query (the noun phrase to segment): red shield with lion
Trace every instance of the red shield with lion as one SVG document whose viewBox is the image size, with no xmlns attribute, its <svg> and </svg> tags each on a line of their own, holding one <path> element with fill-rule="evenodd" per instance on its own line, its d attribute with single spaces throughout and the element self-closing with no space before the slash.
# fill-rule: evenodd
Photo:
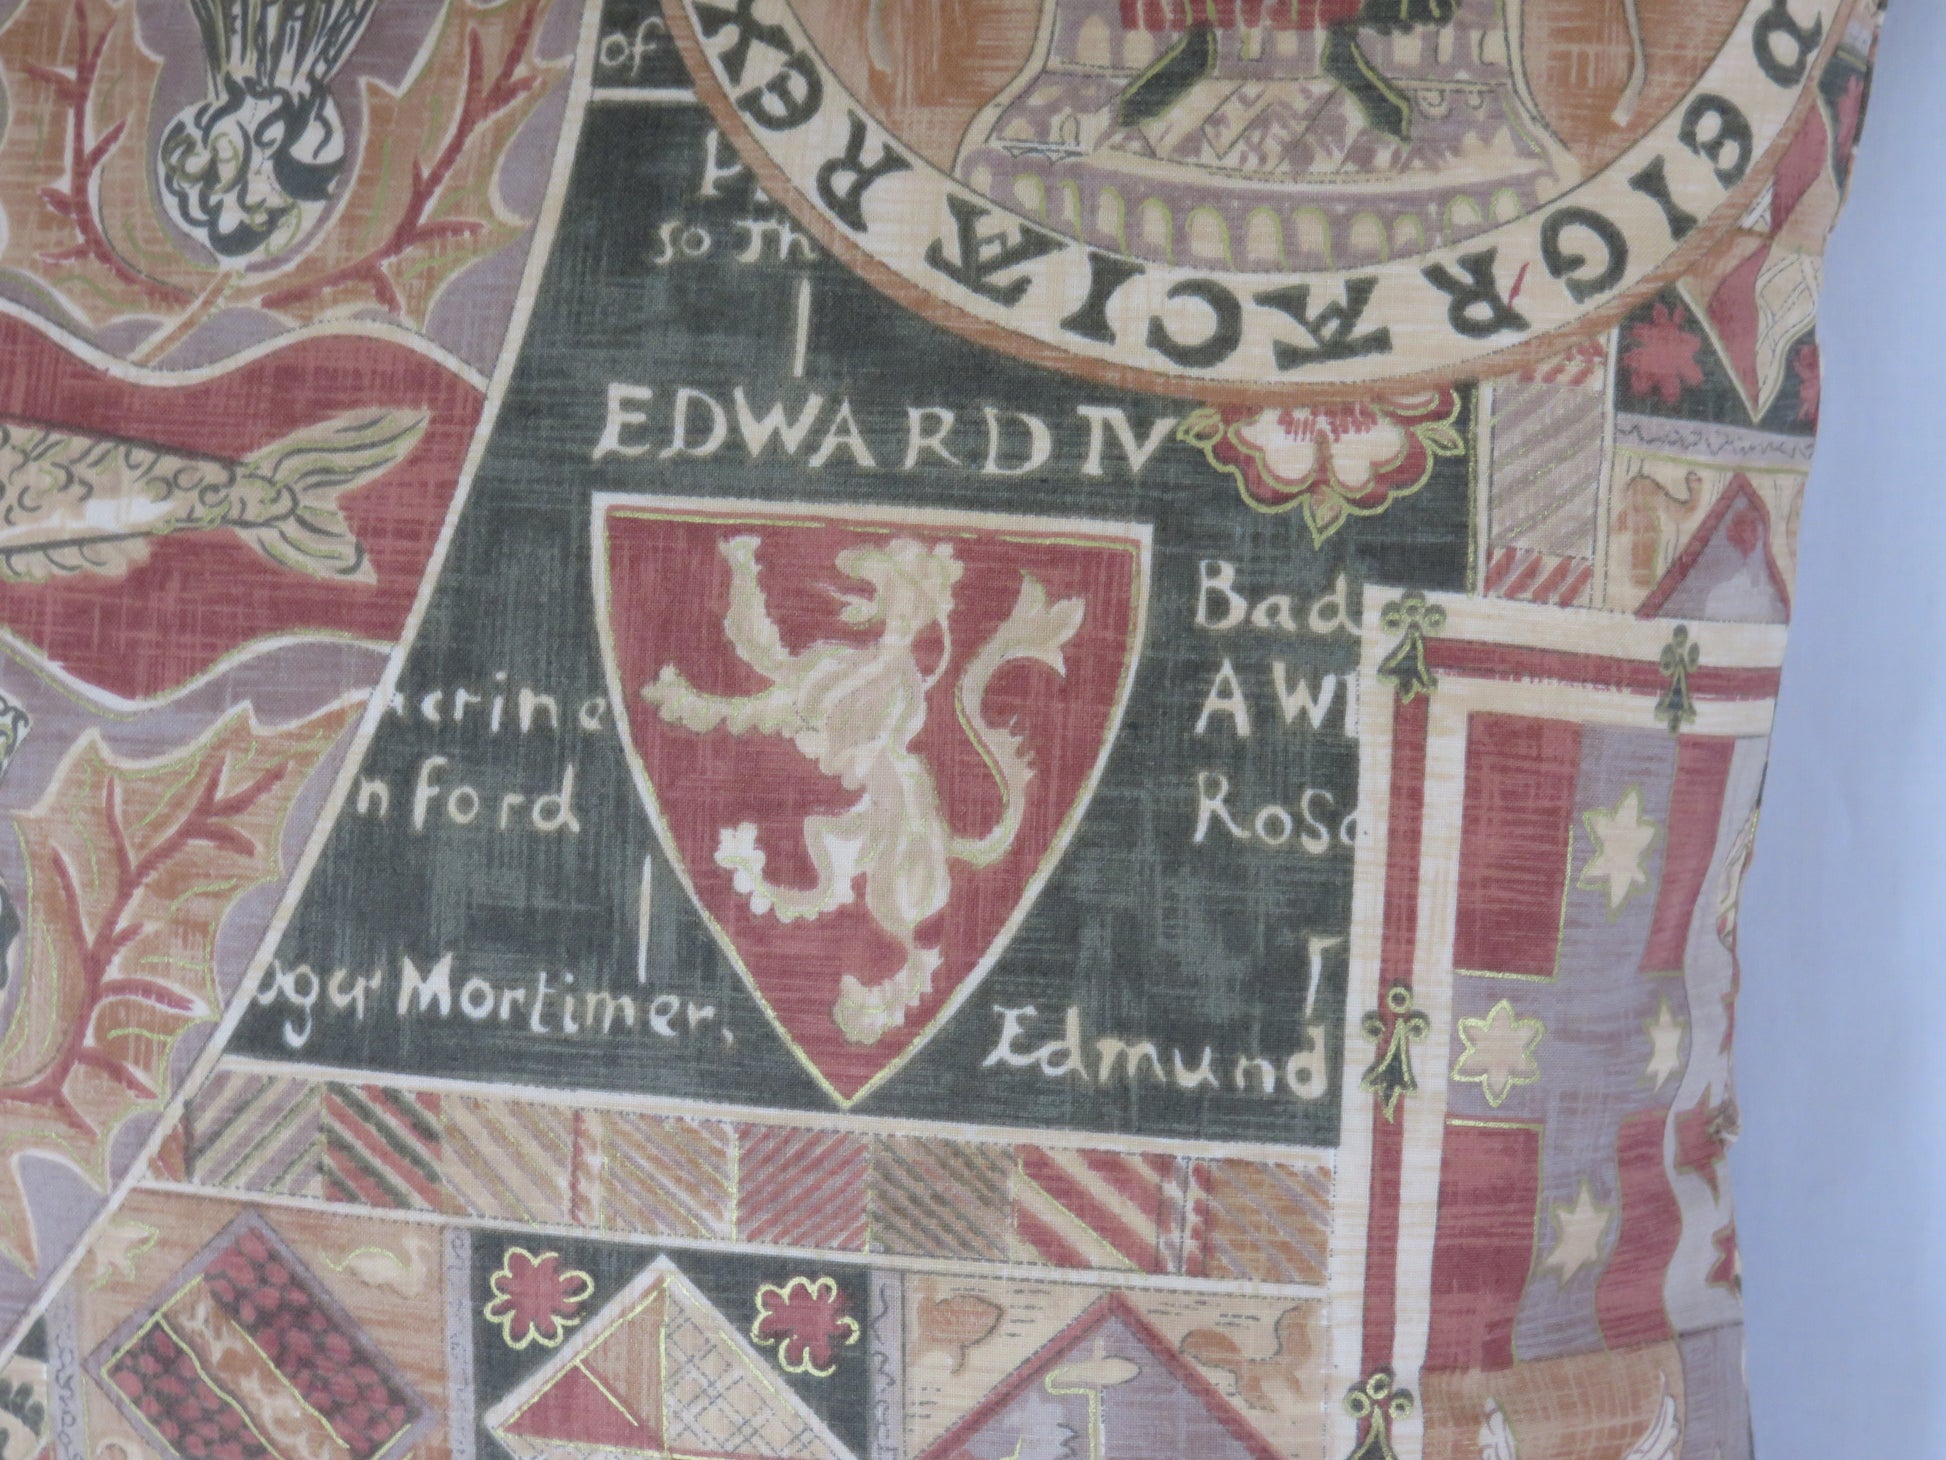
<svg viewBox="0 0 1946 1460">
<path fill-rule="evenodd" d="M 1070 840 L 1104 765 L 1136 671 L 1150 570 L 1147 528 L 1119 524 L 964 513 L 599 496 L 595 508 L 598 612 L 612 692 L 639 783 L 670 862 L 783 1037 L 834 1099 L 849 1106 L 883 1081 L 964 1001 L 1004 947 Z"/>
</svg>

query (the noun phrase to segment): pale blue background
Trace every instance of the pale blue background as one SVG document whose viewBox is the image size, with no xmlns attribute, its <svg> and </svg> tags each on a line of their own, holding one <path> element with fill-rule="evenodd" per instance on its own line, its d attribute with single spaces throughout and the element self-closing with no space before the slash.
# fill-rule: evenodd
<svg viewBox="0 0 1946 1460">
<path fill-rule="evenodd" d="M 1745 1132 L 1733 1155 L 1745 1273 L 1758 1460 L 1939 1460 L 1946 1455 L 1946 1039 L 1946 446 L 1946 7 L 1937 0 L 1895 0 L 1887 18 L 1853 191 L 1829 252 L 1820 336 L 1824 362 L 1822 431 L 1803 526 L 1798 594 L 1757 853 L 1743 905 L 1744 1000 L 1739 1022 L 1739 1082 Z"/>
</svg>

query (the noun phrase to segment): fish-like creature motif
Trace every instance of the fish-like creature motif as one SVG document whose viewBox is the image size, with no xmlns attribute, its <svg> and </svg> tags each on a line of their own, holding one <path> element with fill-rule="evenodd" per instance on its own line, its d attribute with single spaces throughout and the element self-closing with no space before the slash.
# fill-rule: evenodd
<svg viewBox="0 0 1946 1460">
<path fill-rule="evenodd" d="M 239 460 L 180 452 L 146 442 L 87 434 L 29 421 L 0 417 L 0 582 L 43 582 L 62 575 L 91 573 L 117 577 L 146 560 L 154 539 L 181 532 L 229 530 L 278 565 L 312 577 L 371 583 L 375 578 L 364 549 L 339 508 L 339 499 L 388 471 L 410 453 L 426 429 L 428 414 L 418 410 L 375 410 L 344 414 L 296 431 Z"/>
</svg>

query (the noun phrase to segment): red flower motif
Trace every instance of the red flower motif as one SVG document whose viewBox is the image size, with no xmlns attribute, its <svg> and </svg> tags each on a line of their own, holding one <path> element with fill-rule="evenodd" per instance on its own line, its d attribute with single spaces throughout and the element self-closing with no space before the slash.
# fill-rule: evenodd
<svg viewBox="0 0 1946 1460">
<path fill-rule="evenodd" d="M 567 1268 L 558 1252 L 548 1251 L 537 1256 L 520 1246 L 506 1248 L 501 1267 L 491 1276 L 490 1287 L 495 1296 L 486 1304 L 482 1315 L 499 1326 L 505 1343 L 517 1350 L 536 1342 L 547 1348 L 558 1347 L 569 1329 L 582 1321 L 581 1309 L 594 1290 L 593 1278 L 586 1272 Z"/>
<path fill-rule="evenodd" d="M 751 1329 L 752 1340 L 762 1346 L 776 1345 L 779 1364 L 788 1372 L 825 1377 L 836 1371 L 835 1348 L 857 1344 L 861 1332 L 859 1323 L 847 1313 L 849 1302 L 834 1280 L 824 1275 L 813 1279 L 794 1275 L 782 1288 L 770 1283 L 760 1287 L 757 1294 L 757 1314 Z"/>
<path fill-rule="evenodd" d="M 1382 399 L 1335 405 L 1275 407 L 1204 407 L 1192 413 L 1178 430 L 1179 438 L 1202 449 L 1211 465 L 1232 475 L 1247 503 L 1265 512 L 1287 511 L 1300 505 L 1318 547 L 1352 516 L 1376 515 L 1398 497 L 1417 491 L 1429 478 L 1437 458 L 1463 454 L 1464 442 L 1454 422 L 1459 412 L 1459 397 L 1448 389 L 1402 399 Z"/>
<path fill-rule="evenodd" d="M 1792 368 L 1798 384 L 1799 400 L 1795 418 L 1798 423 L 1816 426 L 1821 405 L 1821 355 L 1814 341 L 1805 341 L 1797 347 L 1792 356 Z"/>
<path fill-rule="evenodd" d="M 1628 374 L 1629 391 L 1637 397 L 1657 396 L 1665 406 L 1676 406 L 1684 389 L 1703 384 L 1703 374 L 1696 357 L 1703 341 L 1688 328 L 1688 314 L 1681 308 L 1658 303 L 1653 306 L 1649 320 L 1630 326 L 1628 346 L 1620 359 Z"/>
<path fill-rule="evenodd" d="M 1552 383 L 1575 387 L 1585 384 L 1601 372 L 1607 361 L 1607 346 L 1601 338 L 1578 341 L 1551 360 L 1532 365 L 1520 372 L 1519 379 L 1524 382 Z"/>
</svg>

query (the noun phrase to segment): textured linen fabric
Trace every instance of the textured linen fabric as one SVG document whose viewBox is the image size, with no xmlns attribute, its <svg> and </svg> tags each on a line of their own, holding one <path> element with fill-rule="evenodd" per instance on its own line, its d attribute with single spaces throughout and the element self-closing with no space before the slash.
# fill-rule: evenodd
<svg viewBox="0 0 1946 1460">
<path fill-rule="evenodd" d="M 1749 1460 L 1737 1239 L 1729 1186 L 1739 890 L 1754 844 L 1819 401 L 1818 265 L 1859 141 L 1881 6 L 1849 0 L 15 0 L 0 38 L 0 1460 L 1202 1460 Z"/>
</svg>

